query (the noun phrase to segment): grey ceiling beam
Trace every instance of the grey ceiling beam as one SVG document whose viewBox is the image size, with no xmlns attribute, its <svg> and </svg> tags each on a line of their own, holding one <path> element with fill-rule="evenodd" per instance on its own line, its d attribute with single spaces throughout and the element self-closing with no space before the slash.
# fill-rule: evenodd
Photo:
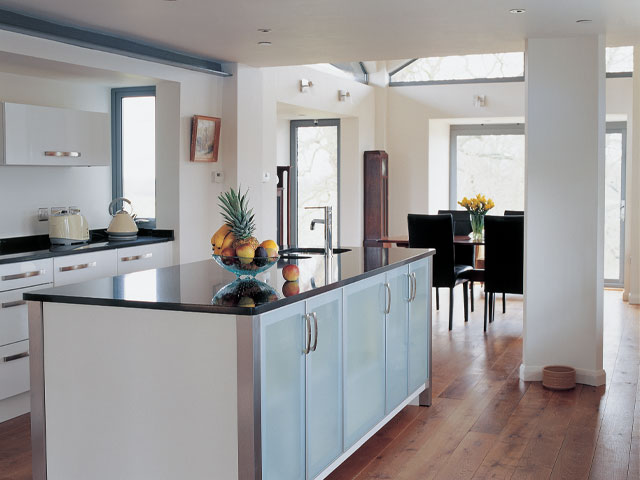
<svg viewBox="0 0 640 480">
<path fill-rule="evenodd" d="M 91 29 L 64 24 L 33 16 L 4 9 L 0 9 L 0 29 L 7 30 L 91 49 L 112 53 L 201 72 L 224 77 L 232 75 L 223 70 L 221 62 L 216 60 L 166 48 L 158 45 L 115 35 Z"/>
</svg>

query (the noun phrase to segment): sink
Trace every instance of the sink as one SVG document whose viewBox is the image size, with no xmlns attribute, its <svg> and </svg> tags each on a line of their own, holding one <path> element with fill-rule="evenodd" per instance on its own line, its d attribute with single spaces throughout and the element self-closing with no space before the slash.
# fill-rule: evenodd
<svg viewBox="0 0 640 480">
<path fill-rule="evenodd" d="M 322 255 L 325 253 L 323 248 L 310 248 L 294 247 L 279 251 L 282 254 L 288 254 L 297 253 L 301 254 Z M 351 251 L 351 249 L 338 248 L 334 248 L 333 251 L 334 254 L 339 254 Z"/>
</svg>

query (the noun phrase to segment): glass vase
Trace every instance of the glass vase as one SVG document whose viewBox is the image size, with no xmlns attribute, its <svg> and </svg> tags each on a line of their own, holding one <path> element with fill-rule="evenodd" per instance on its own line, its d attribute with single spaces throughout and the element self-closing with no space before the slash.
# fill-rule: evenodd
<svg viewBox="0 0 640 480">
<path fill-rule="evenodd" d="M 484 223 L 484 214 L 481 214 L 470 212 L 470 217 L 472 232 L 471 236 L 474 241 L 481 241 L 483 237 Z"/>
</svg>

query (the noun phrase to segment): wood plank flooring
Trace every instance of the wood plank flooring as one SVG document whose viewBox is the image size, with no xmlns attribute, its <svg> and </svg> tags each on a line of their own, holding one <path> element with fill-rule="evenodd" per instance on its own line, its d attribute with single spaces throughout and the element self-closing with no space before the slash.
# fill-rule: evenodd
<svg viewBox="0 0 640 480">
<path fill-rule="evenodd" d="M 439 312 L 434 311 L 433 362 L 434 401 L 431 408 L 408 406 L 327 478 L 334 480 L 396 479 L 401 480 L 447 479 L 640 479 L 640 308 L 623 303 L 619 291 L 605 291 L 604 367 L 607 372 L 607 386 L 597 388 L 580 385 L 570 392 L 552 392 L 543 388 L 539 382 L 521 382 L 517 376 L 522 354 L 522 301 L 518 297 L 508 298 L 507 313 L 503 314 L 498 300 L 496 319 L 485 336 L 482 330 L 483 303 L 479 295 L 468 325 L 463 323 L 461 295 L 457 294 L 454 316 L 454 331 L 448 332 L 448 311 L 444 301 Z M 31 478 L 29 415 L 0 424 L 0 480 L 27 480 Z"/>
</svg>

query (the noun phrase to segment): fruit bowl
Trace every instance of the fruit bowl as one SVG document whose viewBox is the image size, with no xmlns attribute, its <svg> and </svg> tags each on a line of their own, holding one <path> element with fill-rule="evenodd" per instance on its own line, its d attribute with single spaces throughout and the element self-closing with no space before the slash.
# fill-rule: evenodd
<svg viewBox="0 0 640 480">
<path fill-rule="evenodd" d="M 278 262 L 279 256 L 269 257 L 254 257 L 250 263 L 242 263 L 241 258 L 236 256 L 225 256 L 213 254 L 212 257 L 220 266 L 239 277 L 247 276 L 252 277 L 267 270 Z"/>
</svg>

